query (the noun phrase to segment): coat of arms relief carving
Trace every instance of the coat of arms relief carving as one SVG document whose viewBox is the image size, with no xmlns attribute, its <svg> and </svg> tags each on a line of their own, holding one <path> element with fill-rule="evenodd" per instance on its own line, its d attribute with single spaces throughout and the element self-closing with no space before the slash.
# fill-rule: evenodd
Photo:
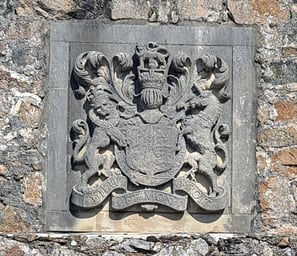
<svg viewBox="0 0 297 256">
<path fill-rule="evenodd" d="M 72 169 L 81 173 L 81 181 L 72 188 L 71 203 L 82 208 L 92 208 L 102 205 L 106 200 L 110 200 L 110 208 L 116 210 L 124 210 L 134 206 L 140 207 L 143 211 L 154 212 L 161 206 L 167 207 L 174 211 L 180 212 L 187 211 L 189 196 L 194 203 L 206 212 L 222 211 L 228 204 L 228 194 L 223 184 L 219 184 L 217 177 L 223 173 L 229 163 L 227 147 L 230 131 L 229 126 L 220 119 L 222 105 L 230 99 L 227 89 L 229 78 L 229 69 L 225 61 L 217 56 L 205 55 L 197 59 L 192 59 L 184 54 L 172 56 L 166 47 L 151 42 L 146 45 L 136 45 L 134 54 L 120 53 L 109 59 L 103 53 L 94 51 L 84 52 L 77 57 L 72 74 L 73 91 L 76 97 L 84 102 L 83 108 L 86 113 L 86 119 L 74 120 L 71 131 L 71 138 L 73 142 L 72 161 Z"/>
</svg>

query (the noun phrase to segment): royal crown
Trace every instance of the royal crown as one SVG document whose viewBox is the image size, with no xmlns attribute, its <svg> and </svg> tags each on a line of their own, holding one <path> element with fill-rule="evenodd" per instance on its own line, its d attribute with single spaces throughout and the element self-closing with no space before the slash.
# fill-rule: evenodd
<svg viewBox="0 0 297 256">
<path fill-rule="evenodd" d="M 136 54 L 139 59 L 138 73 L 141 84 L 141 89 L 153 89 L 162 90 L 162 88 L 167 79 L 168 64 L 169 54 L 167 49 L 161 47 L 155 43 L 149 43 L 147 46 L 138 45 L 136 49 Z"/>
</svg>

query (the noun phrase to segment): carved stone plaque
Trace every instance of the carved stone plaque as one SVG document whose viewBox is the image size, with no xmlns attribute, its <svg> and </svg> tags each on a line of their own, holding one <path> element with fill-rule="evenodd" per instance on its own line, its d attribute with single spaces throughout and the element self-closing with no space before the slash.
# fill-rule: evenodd
<svg viewBox="0 0 297 256">
<path fill-rule="evenodd" d="M 69 24 L 59 23 L 52 26 L 51 35 L 51 59 L 49 109 L 49 146 L 46 221 L 46 226 L 48 230 L 158 233 L 228 231 L 249 231 L 253 198 L 254 147 L 253 143 L 254 127 L 253 98 L 254 84 L 252 63 L 253 49 L 252 29 L 246 28 L 220 27 L 116 25 L 82 24 Z"/>
</svg>

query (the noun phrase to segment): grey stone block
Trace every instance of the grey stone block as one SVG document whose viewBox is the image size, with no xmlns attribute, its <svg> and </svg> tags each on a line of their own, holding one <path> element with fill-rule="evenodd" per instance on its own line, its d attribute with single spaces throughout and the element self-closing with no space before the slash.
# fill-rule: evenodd
<svg viewBox="0 0 297 256">
<path fill-rule="evenodd" d="M 251 213 L 254 201 L 255 165 L 255 80 L 253 63 L 254 49 L 254 32 L 252 28 L 227 26 L 188 26 L 156 25 L 102 24 L 94 22 L 82 22 L 78 23 L 58 22 L 51 25 L 50 73 L 49 78 L 49 148 L 47 168 L 46 209 L 46 229 L 54 231 L 88 231 L 146 233 L 199 232 L 224 231 L 250 231 Z M 155 126 L 154 121 L 157 117 L 158 111 L 153 114 L 145 114 L 160 107 L 168 98 L 159 101 L 155 98 L 143 96 L 141 110 L 137 107 L 136 116 L 144 115 L 139 119 L 127 117 L 123 118 L 107 129 L 101 127 L 89 112 L 93 105 L 88 106 L 83 95 L 85 92 L 96 98 L 98 92 L 89 90 L 91 81 L 96 77 L 110 81 L 106 73 L 113 56 L 119 52 L 128 52 L 127 58 L 136 61 L 135 48 L 138 43 L 146 45 L 153 41 L 157 46 L 146 46 L 146 54 L 139 53 L 139 62 L 154 59 L 147 68 L 153 70 L 157 68 L 162 70 L 162 53 L 165 57 L 164 64 L 173 60 L 166 58 L 167 51 L 174 57 L 182 53 L 188 55 L 194 64 L 201 60 L 206 74 L 205 79 L 207 83 L 222 85 L 230 83 L 225 92 L 231 95 L 230 100 L 220 104 L 220 112 L 212 111 L 207 118 L 219 115 L 209 129 L 214 131 L 221 125 L 221 135 L 229 126 L 231 133 L 220 149 L 224 156 L 217 155 L 224 163 L 224 158 L 228 159 L 221 175 L 207 173 L 203 166 L 213 166 L 214 153 L 207 154 L 202 150 L 203 132 L 202 120 L 194 122 L 195 108 L 206 117 L 206 108 L 202 96 L 209 102 L 217 102 L 216 97 L 210 90 L 184 93 L 184 101 L 180 100 L 185 110 L 184 115 L 189 120 L 188 125 L 192 130 L 190 134 L 197 131 L 197 146 L 194 138 L 187 134 L 187 129 L 181 137 L 184 142 L 174 149 L 175 155 L 166 162 L 174 161 L 176 166 L 168 171 L 148 159 L 146 163 L 134 162 L 141 170 L 138 175 L 136 169 L 132 171 L 129 157 L 123 148 L 128 147 L 121 134 L 130 134 L 134 138 L 143 131 L 143 144 L 156 137 L 164 137 L 161 127 L 174 137 L 177 130 L 184 131 L 179 122 L 174 129 L 164 123 Z M 98 168 L 98 164 L 92 154 L 106 146 L 110 146 L 111 155 L 104 157 L 115 157 L 109 168 L 112 172 L 108 173 Z M 119 74 L 126 77 L 129 72 L 134 73 L 139 80 L 140 88 L 147 86 L 140 78 L 146 69 L 138 69 L 136 63 L 133 68 L 128 66 L 121 70 Z M 177 83 L 182 83 L 183 71 L 178 71 L 172 63 L 168 70 Z M 77 145 L 81 143 L 83 134 L 90 134 L 86 148 L 80 152 Z M 190 182 L 186 176 L 179 176 L 182 171 L 187 173 L 190 167 L 200 171 L 200 174 L 194 173 Z M 200 156 L 195 161 L 184 158 L 189 147 Z M 196 177 L 207 190 L 193 190 L 191 186 L 196 189 Z M 166 118 L 179 108 L 178 103 L 172 112 L 162 110 Z M 100 73 L 87 77 L 94 68 Z M 99 104 L 103 103 L 103 98 L 98 93 Z M 190 70 L 190 74 L 200 74 L 197 70 Z M 152 166 L 156 174 L 148 174 Z M 99 178 L 103 175 L 107 177 L 101 183 Z M 126 189 L 127 193 L 118 192 L 118 189 Z M 166 164 L 163 156 L 159 164 Z M 207 149 L 213 145 L 205 142 Z M 83 51 L 88 53 L 77 58 Z M 105 135 L 107 144 L 102 145 Z M 188 64 L 181 59 L 183 67 Z M 192 83 L 187 82 L 191 88 L 195 88 Z M 131 84 L 137 85 L 133 77 Z M 133 126 L 141 130 L 132 131 Z M 224 74 L 229 70 L 229 78 Z M 203 77 L 198 77 L 200 85 Z M 88 152 L 92 153 L 89 157 L 85 156 Z M 94 101 L 90 100 L 91 104 L 98 104 Z M 134 98 L 132 106 L 138 99 Z M 112 84 L 116 81 L 112 76 Z M 159 50 L 160 54 L 153 57 Z M 141 187 L 147 187 L 142 192 Z M 111 202 L 109 196 L 114 198 Z"/>
</svg>

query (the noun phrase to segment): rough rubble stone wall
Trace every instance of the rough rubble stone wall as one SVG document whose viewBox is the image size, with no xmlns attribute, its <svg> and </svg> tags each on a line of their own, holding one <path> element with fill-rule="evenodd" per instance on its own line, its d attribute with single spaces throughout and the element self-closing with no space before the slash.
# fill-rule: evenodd
<svg viewBox="0 0 297 256">
<path fill-rule="evenodd" d="M 0 0 L 0 233 L 0 255 L 147 255 L 151 254 L 166 255 L 295 255 L 297 248 L 297 209 L 296 205 L 297 193 L 297 0 L 292 0 Z M 258 98 L 254 100 L 258 103 L 257 120 L 257 190 L 256 195 L 257 203 L 254 226 L 257 236 L 239 235 L 230 238 L 223 236 L 219 241 L 208 236 L 159 238 L 149 237 L 142 239 L 130 238 L 112 239 L 95 236 L 52 236 L 32 234 L 36 232 L 42 232 L 42 200 L 44 185 L 44 176 L 43 161 L 47 153 L 46 137 L 47 133 L 46 118 L 48 55 L 49 23 L 55 20 L 78 20 L 80 19 L 108 20 L 119 21 L 123 20 L 166 23 L 195 22 L 222 23 L 245 26 L 256 26 L 258 30 L 258 42 L 255 63 L 257 70 L 257 86 Z M 5 235 L 9 233 L 27 233 L 32 235 Z"/>
</svg>

